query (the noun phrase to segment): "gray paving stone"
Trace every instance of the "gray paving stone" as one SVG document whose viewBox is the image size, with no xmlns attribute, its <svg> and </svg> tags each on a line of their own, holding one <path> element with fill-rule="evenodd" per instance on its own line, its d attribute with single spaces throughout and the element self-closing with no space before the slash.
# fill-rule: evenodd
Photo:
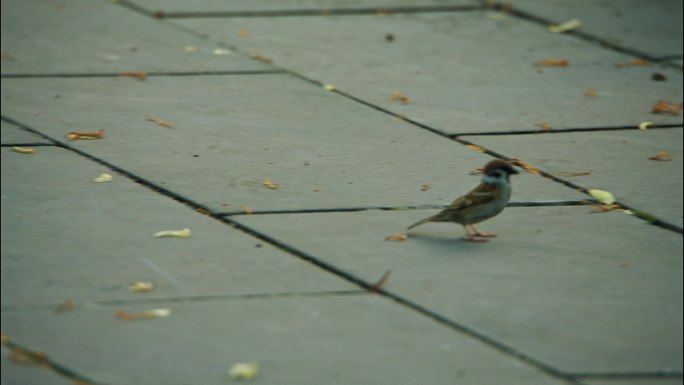
<svg viewBox="0 0 684 385">
<path fill-rule="evenodd" d="M 25 131 L 14 125 L 10 123 L 4 121 L 0 121 L 0 143 L 5 144 L 16 144 L 39 143 L 51 143 L 51 142 L 38 135 Z"/>
<path fill-rule="evenodd" d="M 471 136 L 464 138 L 510 157 L 524 159 L 532 165 L 559 177 L 573 182 L 587 188 L 595 188 L 611 191 L 618 200 L 639 210 L 647 212 L 681 227 L 684 222 L 682 215 L 684 208 L 683 197 L 682 160 L 684 156 L 682 149 L 683 132 L 681 128 L 666 129 L 582 132 L 535 135 L 524 135 L 501 137 Z M 663 151 L 669 152 L 674 161 L 656 161 L 648 159 Z M 562 175 L 568 172 L 591 172 L 591 175 L 573 176 Z"/>
<path fill-rule="evenodd" d="M 157 78 L 142 82 L 125 79 L 5 79 L 2 90 L 2 113 L 61 141 L 67 132 L 105 129 L 106 139 L 99 141 L 76 141 L 69 144 L 218 211 L 241 211 L 244 204 L 255 210 L 272 210 L 432 204 L 446 204 L 478 183 L 480 177 L 468 175 L 468 171 L 482 166 L 492 158 L 462 145 L 287 75 Z M 549 200 L 584 199 L 586 195 L 529 174 L 517 177 L 514 200 Z M 144 119 L 147 115 L 177 124 L 171 128 L 160 127 Z M 265 177 L 280 185 L 279 190 L 270 190 L 261 184 Z M 422 184 L 431 184 L 431 190 L 421 191 Z M 51 95 L 59 93 L 62 97 L 55 100 Z"/>
<path fill-rule="evenodd" d="M 384 288 L 566 372 L 648 372 L 664 370 L 682 371 L 682 235 L 655 227 L 621 213 L 590 214 L 587 207 L 509 208 L 498 217 L 479 226 L 482 230 L 496 233 L 500 236 L 485 245 L 462 241 L 463 228 L 450 224 L 429 224 L 415 230 L 406 242 L 385 241 L 384 236 L 401 232 L 411 223 L 436 211 L 430 210 L 240 216 L 237 220 L 369 282 L 375 282 L 388 268 L 392 272 Z"/>
<path fill-rule="evenodd" d="M 512 358 L 380 297 L 362 294 L 352 297 L 258 299 L 176 304 L 171 307 L 172 313 L 168 318 L 139 321 L 123 321 L 115 318 L 115 308 L 104 308 L 53 315 L 42 311 L 2 312 L 3 328 L 27 345 L 40 348 L 72 369 L 106 384 L 229 384 L 228 368 L 236 362 L 255 361 L 260 365 L 260 372 L 251 384 L 418 384 L 500 384 L 501 377 L 520 384 L 557 384 L 561 383 Z M 150 307 L 130 307 L 126 311 L 140 311 Z"/>
<path fill-rule="evenodd" d="M 541 0 L 516 0 L 512 2 L 514 7 L 559 23 L 575 18 L 580 19 L 582 23 L 581 31 L 595 35 L 615 44 L 629 48 L 636 49 L 654 56 L 682 54 L 682 39 L 683 9 L 682 2 L 678 0 L 661 0 L 645 2 L 637 0 L 619 1 L 563 0 L 550 2 Z"/>
<path fill-rule="evenodd" d="M 264 63 L 256 62 L 238 54 L 215 56 L 212 51 L 218 47 L 192 35 L 150 19 L 108 1 L 73 0 L 66 3 L 58 3 L 48 0 L 25 1 L 15 0 L 4 0 L 2 4 L 2 52 L 9 57 L 0 61 L 3 75 L 14 74 L 58 73 L 62 74 L 85 73 L 106 73 L 132 71 L 200 71 L 263 70 L 269 68 Z M 196 46 L 196 52 L 185 52 L 187 46 Z"/>
<path fill-rule="evenodd" d="M 0 362 L 2 366 L 0 373 L 0 384 L 5 385 L 9 385 L 26 384 L 28 385 L 35 384 L 74 385 L 73 381 L 69 380 L 58 374 L 45 368 L 38 366 L 28 366 L 16 364 L 9 359 L 9 350 L 4 346 L 2 346 L 2 353 L 0 356 Z"/>
<path fill-rule="evenodd" d="M 18 306 L 56 304 L 72 299 L 78 303 L 103 300 L 127 300 L 222 295 L 353 290 L 354 286 L 215 220 L 195 212 L 185 206 L 115 174 L 112 183 L 93 183 L 93 178 L 108 170 L 65 149 L 41 147 L 31 156 L 15 153 L 4 147 L 2 152 L 2 306 Z M 191 228 L 192 236 L 186 239 L 153 238 L 156 231 L 185 228 Z M 151 293 L 133 294 L 128 291 L 128 285 L 135 281 L 156 281 L 157 289 Z"/>
<path fill-rule="evenodd" d="M 217 12 L 262 11 L 317 9 L 324 10 L 328 9 L 375 8 L 406 6 L 433 6 L 472 5 L 478 2 L 475 0 L 375 0 L 371 2 L 363 0 L 282 0 L 275 2 L 258 2 L 247 0 L 233 0 L 229 2 L 220 0 L 206 0 L 199 2 L 190 2 L 179 0 L 135 0 L 131 2 L 150 10 L 154 11 L 177 12 Z"/>
<path fill-rule="evenodd" d="M 616 68 L 615 64 L 633 60 L 630 56 L 619 54 L 573 36 L 553 34 L 541 26 L 515 18 L 489 12 L 465 12 L 461 13 L 397 15 L 390 17 L 368 15 L 362 16 L 202 19 L 178 19 L 169 21 L 210 36 L 212 40 L 228 42 L 246 52 L 255 52 L 273 58 L 275 64 L 336 87 L 357 97 L 440 130 L 451 133 L 525 130 L 536 129 L 538 124 L 547 122 L 556 128 L 626 125 L 652 119 L 651 106 L 659 99 L 678 101 L 682 99 L 682 74 L 676 70 L 657 68 L 672 80 L 668 82 L 653 82 L 650 77 L 655 67 Z M 538 68 L 533 65 L 542 59 L 566 59 L 571 64 L 566 68 Z M 395 90 L 411 98 L 408 106 L 388 99 Z M 590 87 L 598 90 L 600 97 L 587 97 L 582 93 Z M 240 29 L 250 31 L 250 38 L 237 38 Z M 385 40 L 388 33 L 396 35 L 393 43 Z M 682 121 L 676 117 L 664 117 L 665 121 Z"/>
<path fill-rule="evenodd" d="M 623 380 L 584 380 L 583 383 L 590 385 L 633 385 L 637 384 L 642 385 L 680 385 L 684 382 L 680 379 L 656 379 L 652 380 L 636 379 L 633 380 L 627 379 Z"/>
</svg>

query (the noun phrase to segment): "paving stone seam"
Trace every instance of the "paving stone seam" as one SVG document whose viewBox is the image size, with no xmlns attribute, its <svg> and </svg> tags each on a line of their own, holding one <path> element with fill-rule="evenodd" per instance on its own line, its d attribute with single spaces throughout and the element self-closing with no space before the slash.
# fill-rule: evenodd
<svg viewBox="0 0 684 385">
<path fill-rule="evenodd" d="M 610 41 L 604 38 L 585 32 L 580 29 L 565 31 L 564 33 L 598 45 L 603 48 L 636 57 L 646 59 L 651 62 L 658 63 L 664 66 L 679 69 L 680 71 L 683 69 L 682 65 L 668 61 L 669 59 L 664 59 L 647 53 L 640 50 L 624 46 Z M 520 19 L 542 25 L 546 28 L 550 25 L 556 24 L 563 21 L 553 21 L 516 8 L 509 3 L 487 0 L 483 0 L 483 4 L 490 9 L 506 13 Z M 677 55 L 682 56 L 679 52 Z"/>
<path fill-rule="evenodd" d="M 684 373 L 673 371 L 657 371 L 653 372 L 623 372 L 601 373 L 598 372 L 594 373 L 570 373 L 568 374 L 580 380 L 653 380 L 657 380 L 680 379 L 684 378 Z"/>
<path fill-rule="evenodd" d="M 153 11 L 126 0 L 119 0 L 118 4 L 145 15 L 161 19 L 182 18 L 228 18 L 271 17 L 314 16 L 330 16 L 388 14 L 436 13 L 443 12 L 460 12 L 477 11 L 485 8 L 481 5 L 476 4 L 468 5 L 464 4 L 460 5 L 406 6 L 368 7 L 344 8 L 314 8 L 292 9 L 249 11 L 211 11 L 191 12 L 187 11 L 181 12 L 166 12 L 162 10 Z"/>
<path fill-rule="evenodd" d="M 281 74 L 285 71 L 278 69 L 270 69 L 268 70 L 243 70 L 221 71 L 183 71 L 139 72 L 146 77 L 164 77 L 201 76 L 245 75 L 264 75 Z M 15 78 L 95 78 L 122 77 L 131 72 L 121 72 L 119 73 L 46 73 L 24 74 L 0 74 L 0 78 L 6 78 L 10 79 Z"/>
<path fill-rule="evenodd" d="M 633 130 L 639 130 L 639 125 L 624 125 L 622 126 L 585 127 L 578 127 L 564 128 L 544 130 L 545 129 L 529 130 L 503 131 L 485 132 L 468 132 L 452 134 L 448 134 L 449 137 L 454 138 L 466 136 L 497 136 L 520 135 L 532 135 L 565 133 L 576 132 L 597 132 L 610 131 Z M 657 124 L 649 125 L 647 129 L 669 129 L 684 128 L 684 122 L 680 123 L 664 124 Z"/>
<path fill-rule="evenodd" d="M 271 210 L 254 210 L 247 213 L 243 210 L 224 212 L 217 212 L 216 216 L 260 215 L 277 214 L 299 214 L 314 213 L 371 211 L 373 210 L 384 211 L 420 210 L 427 209 L 444 209 L 448 205 L 440 204 L 420 204 L 419 205 L 385 206 L 340 207 L 297 209 Z M 594 199 L 588 199 L 586 200 L 546 201 L 509 202 L 506 207 L 546 207 L 569 206 L 582 206 L 599 202 Z"/>
<path fill-rule="evenodd" d="M 24 130 L 38 135 L 60 146 L 106 167 L 126 177 L 135 182 L 167 197 L 184 204 L 193 209 L 201 209 L 208 216 L 279 249 L 291 255 L 320 268 L 325 271 L 367 290 L 373 289 L 374 293 L 378 294 L 441 324 L 481 342 L 499 351 L 515 358 L 553 377 L 567 381 L 572 384 L 581 384 L 561 371 L 506 344 L 498 341 L 465 325 L 459 323 L 395 294 L 380 288 L 376 288 L 374 282 L 368 282 L 336 266 L 300 250 L 270 236 L 234 220 L 229 217 L 222 217 L 213 212 L 209 208 L 144 179 L 130 172 L 86 152 L 31 128 L 15 120 L 3 115 L 1 119 Z"/>
<path fill-rule="evenodd" d="M 72 298 L 75 304 L 75 308 L 92 309 L 114 306 L 124 306 L 173 304 L 220 301 L 270 299 L 301 297 L 313 297 L 317 298 L 328 297 L 335 297 L 355 295 L 369 295 L 370 293 L 365 290 L 338 290 L 336 291 L 299 292 L 263 293 L 235 294 L 199 295 L 191 296 L 120 299 L 111 300 L 107 299 L 99 300 L 80 300 L 77 298 Z M 4 312 L 9 311 L 54 310 L 63 305 L 63 303 L 34 304 L 26 305 L 3 305 L 0 310 Z"/>
<path fill-rule="evenodd" d="M 2 342 L 3 347 L 19 352 L 24 355 L 28 356 L 29 363 L 39 365 L 41 367 L 49 369 L 58 374 L 70 380 L 74 380 L 76 384 L 95 385 L 106 385 L 99 382 L 97 382 L 82 374 L 75 371 L 56 361 L 44 352 L 35 350 L 13 340 L 7 340 Z"/>
</svg>

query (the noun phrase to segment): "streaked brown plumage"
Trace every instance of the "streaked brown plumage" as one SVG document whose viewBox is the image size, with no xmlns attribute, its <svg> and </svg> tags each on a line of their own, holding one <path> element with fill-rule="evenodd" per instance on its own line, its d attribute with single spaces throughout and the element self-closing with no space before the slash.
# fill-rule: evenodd
<svg viewBox="0 0 684 385">
<path fill-rule="evenodd" d="M 494 235 L 481 232 L 475 228 L 474 224 L 481 222 L 499 214 L 506 206 L 511 196 L 510 175 L 519 173 L 507 162 L 502 160 L 493 160 L 484 167 L 484 175 L 480 184 L 474 189 L 465 195 L 456 199 L 447 208 L 433 216 L 423 219 L 409 226 L 408 230 L 429 222 L 452 222 L 461 224 L 466 228 L 466 240 L 483 242 Z"/>
</svg>

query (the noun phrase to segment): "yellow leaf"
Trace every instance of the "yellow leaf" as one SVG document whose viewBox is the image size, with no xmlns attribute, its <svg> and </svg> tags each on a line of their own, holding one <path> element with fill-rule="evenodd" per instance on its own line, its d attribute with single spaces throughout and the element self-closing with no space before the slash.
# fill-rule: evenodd
<svg viewBox="0 0 684 385">
<path fill-rule="evenodd" d="M 588 192 L 590 195 L 598 200 L 602 203 L 610 205 L 614 203 L 615 201 L 613 194 L 607 191 L 595 189 L 589 189 Z"/>
</svg>

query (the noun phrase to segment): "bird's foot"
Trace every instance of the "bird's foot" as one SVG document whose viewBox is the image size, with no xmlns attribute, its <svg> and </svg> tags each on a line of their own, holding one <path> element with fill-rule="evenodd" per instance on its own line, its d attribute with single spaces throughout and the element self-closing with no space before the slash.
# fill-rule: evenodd
<svg viewBox="0 0 684 385">
<path fill-rule="evenodd" d="M 496 237 L 496 234 L 483 232 L 479 230 L 473 225 L 467 225 L 468 229 L 470 230 L 470 234 L 473 236 L 484 238 L 489 238 Z"/>
<path fill-rule="evenodd" d="M 469 234 L 464 237 L 464 240 L 467 240 L 465 241 L 480 243 L 489 242 L 489 239 L 486 237 L 481 237 L 477 235 L 473 234 Z"/>
</svg>

